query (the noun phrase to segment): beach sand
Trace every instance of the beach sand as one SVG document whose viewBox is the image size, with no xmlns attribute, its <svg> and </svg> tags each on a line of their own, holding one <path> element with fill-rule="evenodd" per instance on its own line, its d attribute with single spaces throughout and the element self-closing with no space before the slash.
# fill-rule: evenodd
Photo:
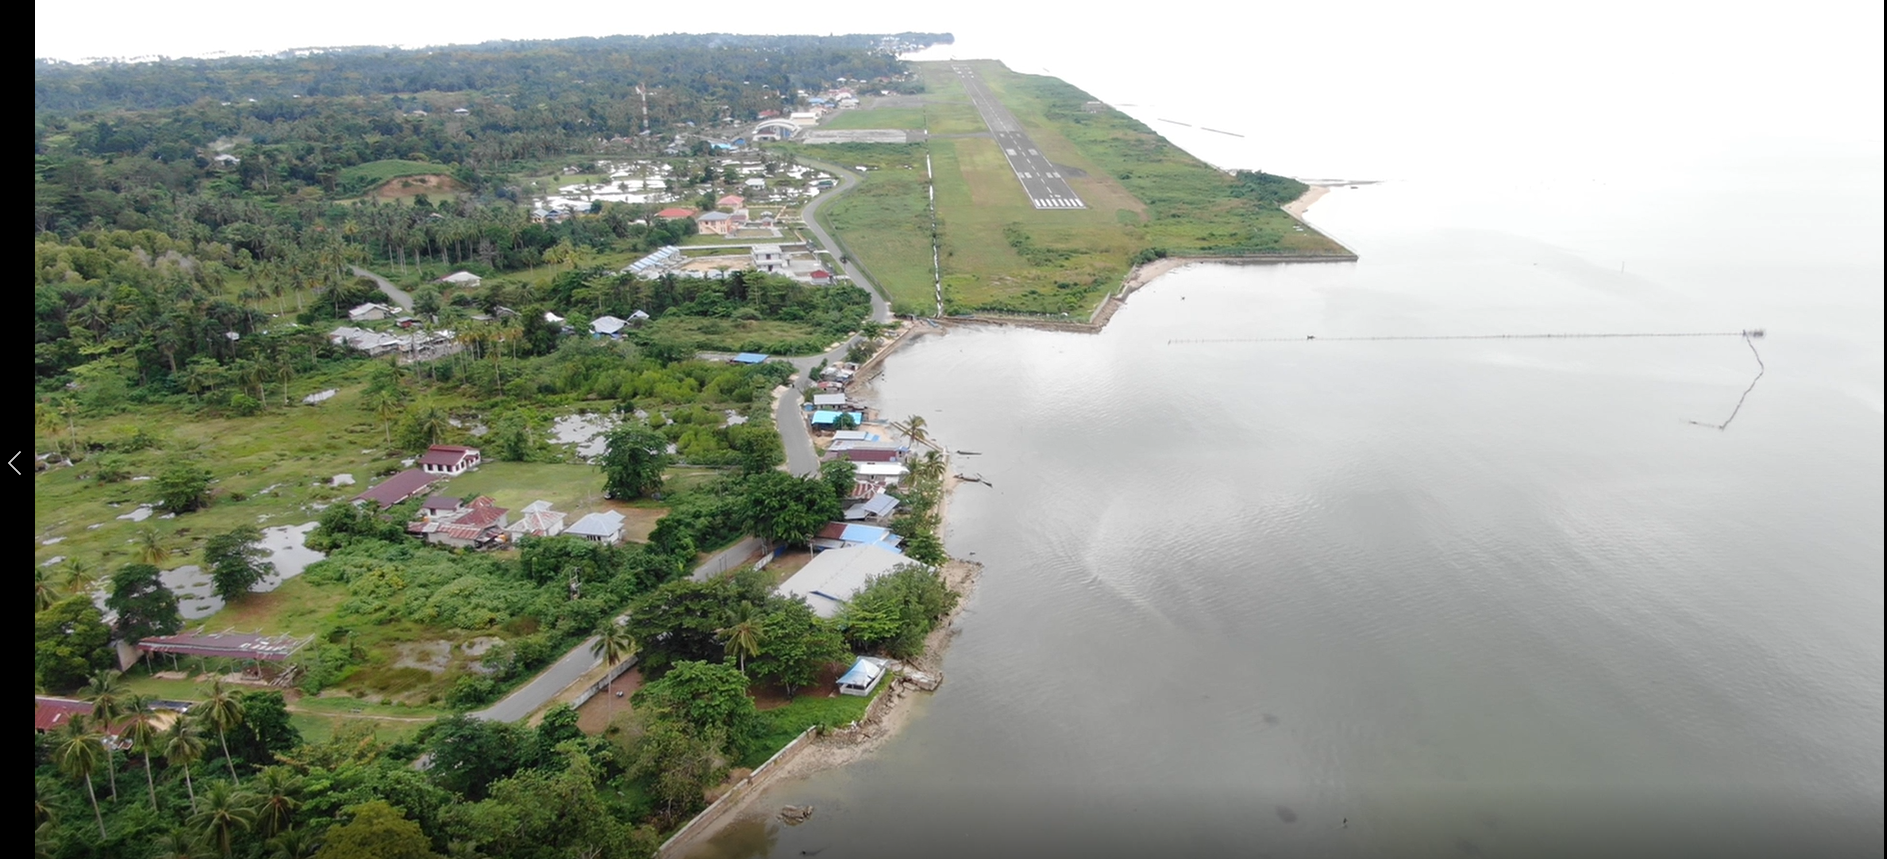
<svg viewBox="0 0 1887 859">
<path fill-rule="evenodd" d="M 1303 219 L 1307 211 L 1316 201 L 1329 192 L 1329 187 L 1322 185 L 1311 185 L 1305 194 L 1283 207 L 1286 212 L 1299 220 Z"/>
</svg>

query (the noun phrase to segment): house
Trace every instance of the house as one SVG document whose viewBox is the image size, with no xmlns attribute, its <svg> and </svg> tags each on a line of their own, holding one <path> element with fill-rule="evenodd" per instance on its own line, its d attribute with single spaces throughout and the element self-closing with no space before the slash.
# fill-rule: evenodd
<svg viewBox="0 0 1887 859">
<path fill-rule="evenodd" d="M 483 548 L 499 540 L 508 522 L 508 510 L 496 506 L 491 497 L 479 496 L 469 505 L 442 518 L 427 523 L 423 533 L 428 542 L 455 548 Z"/>
<path fill-rule="evenodd" d="M 835 441 L 876 442 L 881 440 L 880 435 L 863 430 L 841 430 L 833 433 Z"/>
<path fill-rule="evenodd" d="M 816 408 L 825 409 L 841 409 L 848 403 L 848 397 L 842 393 L 832 393 L 830 394 L 815 394 L 812 401 Z"/>
<path fill-rule="evenodd" d="M 380 509 L 386 509 L 417 496 L 434 485 L 443 477 L 415 468 L 400 472 L 354 498 L 354 503 L 359 504 L 370 502 L 377 504 Z"/>
<path fill-rule="evenodd" d="M 654 216 L 664 220 L 678 220 L 693 217 L 696 213 L 694 209 L 674 207 L 660 210 Z"/>
<path fill-rule="evenodd" d="M 539 500 L 525 507 L 519 519 L 503 529 L 512 542 L 527 536 L 538 537 L 556 536 L 565 530 L 565 514 L 552 510 L 548 502 Z"/>
<path fill-rule="evenodd" d="M 555 214 L 552 210 L 539 207 L 533 209 L 530 214 L 531 220 L 536 223 L 543 223 L 552 219 Z"/>
<path fill-rule="evenodd" d="M 419 512 L 424 517 L 436 517 L 451 514 L 461 509 L 462 505 L 458 498 L 444 495 L 433 495 L 423 502 Z"/>
<path fill-rule="evenodd" d="M 898 547 L 902 541 L 901 537 L 882 527 L 841 522 L 830 522 L 819 530 L 810 542 L 811 548 L 816 552 L 862 545 L 876 545 L 901 553 Z"/>
<path fill-rule="evenodd" d="M 331 342 L 337 345 L 345 345 L 376 357 L 398 351 L 406 344 L 401 337 L 341 325 L 328 335 Z"/>
<path fill-rule="evenodd" d="M 864 697 L 871 694 L 888 672 L 888 661 L 881 658 L 867 657 L 859 657 L 848 671 L 836 681 L 839 694 Z"/>
<path fill-rule="evenodd" d="M 814 410 L 810 420 L 811 426 L 816 429 L 832 429 L 837 427 L 842 416 L 850 418 L 851 425 L 855 427 L 865 422 L 863 412 L 853 411 L 845 412 L 826 410 Z"/>
<path fill-rule="evenodd" d="M 829 619 L 836 616 L 847 601 L 872 578 L 887 573 L 900 566 L 916 563 L 897 552 L 879 544 L 862 544 L 833 549 L 818 553 L 800 570 L 778 586 L 776 592 L 788 598 L 803 597 L 816 615 Z"/>
<path fill-rule="evenodd" d="M 635 310 L 627 320 L 631 325 L 638 327 L 642 324 L 650 320 L 651 316 L 646 312 L 642 310 Z"/>
<path fill-rule="evenodd" d="M 815 270 L 810 274 L 809 279 L 812 284 L 817 285 L 830 285 L 832 282 L 832 274 L 824 270 Z"/>
<path fill-rule="evenodd" d="M 565 322 L 565 318 L 557 315 L 551 311 L 546 311 L 543 315 L 545 321 L 551 324 L 560 325 Z"/>
<path fill-rule="evenodd" d="M 588 514 L 566 529 L 565 534 L 583 537 L 590 540 L 607 544 L 615 544 L 622 540 L 625 517 L 617 511 L 606 511 Z"/>
<path fill-rule="evenodd" d="M 844 514 L 845 520 L 867 519 L 882 520 L 889 517 L 895 510 L 900 503 L 898 499 L 886 493 L 880 492 L 864 503 L 847 509 Z"/>
<path fill-rule="evenodd" d="M 385 320 L 397 315 L 394 309 L 386 305 L 371 302 L 360 305 L 349 310 L 348 315 L 350 320 L 355 322 Z"/>
<path fill-rule="evenodd" d="M 865 479 L 881 479 L 894 486 L 908 470 L 903 465 L 892 462 L 874 462 L 867 461 L 854 463 L 856 478 Z"/>
<path fill-rule="evenodd" d="M 78 700 L 45 696 L 36 696 L 36 731 L 44 733 L 58 729 L 70 721 L 72 717 L 82 715 L 89 718 L 93 710 L 93 704 Z"/>
<path fill-rule="evenodd" d="M 717 200 L 717 207 L 732 209 L 736 209 L 742 207 L 745 201 L 741 196 L 735 195 L 727 195 Z"/>
<path fill-rule="evenodd" d="M 759 244 L 752 246 L 751 250 L 753 258 L 756 264 L 773 263 L 783 262 L 785 258 L 781 246 L 776 244 Z"/>
<path fill-rule="evenodd" d="M 480 451 L 476 448 L 453 445 L 433 445 L 415 463 L 427 473 L 445 476 L 455 476 L 478 466 L 481 460 Z"/>
<path fill-rule="evenodd" d="M 901 451 L 893 449 L 853 447 L 848 447 L 837 452 L 836 458 L 842 460 L 858 463 L 898 463 L 901 459 Z"/>
<path fill-rule="evenodd" d="M 733 363 L 747 365 L 757 365 L 765 362 L 769 356 L 763 353 L 742 352 L 734 356 L 729 362 Z"/>
<path fill-rule="evenodd" d="M 623 329 L 628 324 L 625 320 L 612 316 L 606 315 L 591 321 L 591 329 L 595 337 L 618 337 Z"/>
<path fill-rule="evenodd" d="M 731 214 L 715 211 L 702 214 L 695 219 L 701 233 L 720 235 L 726 235 L 733 227 Z"/>
<path fill-rule="evenodd" d="M 743 185 L 748 188 L 755 189 L 764 189 L 766 186 L 766 181 L 762 178 L 755 177 L 744 180 Z"/>
<path fill-rule="evenodd" d="M 465 287 L 477 287 L 482 283 L 482 278 L 469 272 L 461 270 L 440 278 L 437 282 L 450 284 Z"/>
<path fill-rule="evenodd" d="M 227 167 L 239 165 L 241 161 L 239 157 L 226 153 L 219 153 L 210 160 L 218 166 Z"/>
</svg>

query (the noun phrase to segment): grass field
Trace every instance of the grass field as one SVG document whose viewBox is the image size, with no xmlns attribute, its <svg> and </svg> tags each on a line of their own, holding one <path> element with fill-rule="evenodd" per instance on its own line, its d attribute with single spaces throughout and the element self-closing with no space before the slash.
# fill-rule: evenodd
<svg viewBox="0 0 1887 859">
<path fill-rule="evenodd" d="M 651 337 L 673 339 L 697 351 L 754 351 L 783 355 L 808 355 L 823 352 L 831 343 L 813 326 L 805 323 L 776 320 L 748 320 L 666 315 L 645 326 Z"/>
<path fill-rule="evenodd" d="M 1120 283 L 1137 253 L 1154 248 L 1180 255 L 1323 254 L 1344 251 L 1314 231 L 1303 230 L 1273 202 L 1244 197 L 1238 179 L 1183 152 L 1135 120 L 1109 108 L 1090 109 L 1091 96 L 1055 78 L 1016 74 L 995 61 L 973 63 L 982 79 L 1020 121 L 1043 152 L 1060 167 L 1087 210 L 1037 210 L 1032 206 L 947 63 L 918 64 L 927 84 L 922 111 L 931 137 L 925 147 L 822 146 L 804 148 L 802 156 L 890 169 L 869 170 L 863 183 L 820 213 L 903 309 L 924 312 L 932 304 L 929 230 L 924 181 L 896 167 L 914 159 L 907 150 L 927 149 L 933 161 L 945 303 L 947 311 L 991 310 L 1084 316 Z M 914 107 L 902 106 L 842 112 L 837 128 L 908 127 Z"/>
<path fill-rule="evenodd" d="M 870 702 L 886 685 L 882 684 L 871 696 L 828 695 L 824 688 L 803 691 L 785 705 L 760 711 L 759 717 L 763 727 L 763 733 L 753 752 L 737 763 L 741 767 L 756 768 L 811 726 L 839 727 L 861 718 Z"/>
<path fill-rule="evenodd" d="M 365 163 L 341 170 L 336 177 L 336 185 L 345 193 L 360 193 L 375 187 L 389 180 L 401 177 L 447 173 L 450 166 L 434 163 L 391 159 Z"/>
<path fill-rule="evenodd" d="M 867 129 L 901 129 L 912 130 L 925 128 L 925 112 L 922 108 L 910 107 L 902 107 L 873 110 L 845 110 L 827 118 L 816 127 L 822 130 Z"/>
</svg>

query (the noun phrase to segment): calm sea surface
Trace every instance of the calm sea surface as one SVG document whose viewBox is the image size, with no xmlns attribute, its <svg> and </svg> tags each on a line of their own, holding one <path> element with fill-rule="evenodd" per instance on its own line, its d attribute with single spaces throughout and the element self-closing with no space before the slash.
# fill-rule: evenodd
<svg viewBox="0 0 1887 859">
<path fill-rule="evenodd" d="M 1454 154 L 1424 162 L 1406 147 L 1380 184 L 1331 192 L 1310 217 L 1362 255 L 1357 265 L 1184 268 L 1135 295 L 1101 335 L 965 329 L 921 341 L 889 360 L 876 397 L 885 415 L 923 414 L 964 470 L 994 483 L 962 487 L 950 507 L 949 550 L 987 565 L 944 667 L 948 680 L 897 738 L 862 764 L 772 788 L 758 807 L 813 803 L 818 813 L 798 828 L 759 818 L 730 826 L 696 857 L 1234 856 L 1491 857 L 1882 856 L 1883 467 L 1880 166 L 1878 142 L 1845 148 L 1802 141 L 1747 141 L 1689 158 L 1602 151 L 1578 166 L 1510 153 L 1474 173 Z M 1731 332 L 1756 327 L 1763 374 L 1726 430 L 1726 421 L 1760 367 L 1743 338 L 1342 342 L 1337 337 L 1590 332 Z M 1180 343 L 1228 338 L 1289 338 L 1283 342 Z"/>
</svg>

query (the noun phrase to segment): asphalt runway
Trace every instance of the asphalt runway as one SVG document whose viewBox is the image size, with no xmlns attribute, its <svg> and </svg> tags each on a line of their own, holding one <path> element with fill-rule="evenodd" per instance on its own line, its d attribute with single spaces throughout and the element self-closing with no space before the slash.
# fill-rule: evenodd
<svg viewBox="0 0 1887 859">
<path fill-rule="evenodd" d="M 1012 114 L 987 90 L 971 66 L 953 65 L 953 69 L 959 76 L 962 84 L 1033 204 L 1036 209 L 1085 209 L 1085 204 L 1063 178 L 1059 169 L 1042 155 Z"/>
</svg>

